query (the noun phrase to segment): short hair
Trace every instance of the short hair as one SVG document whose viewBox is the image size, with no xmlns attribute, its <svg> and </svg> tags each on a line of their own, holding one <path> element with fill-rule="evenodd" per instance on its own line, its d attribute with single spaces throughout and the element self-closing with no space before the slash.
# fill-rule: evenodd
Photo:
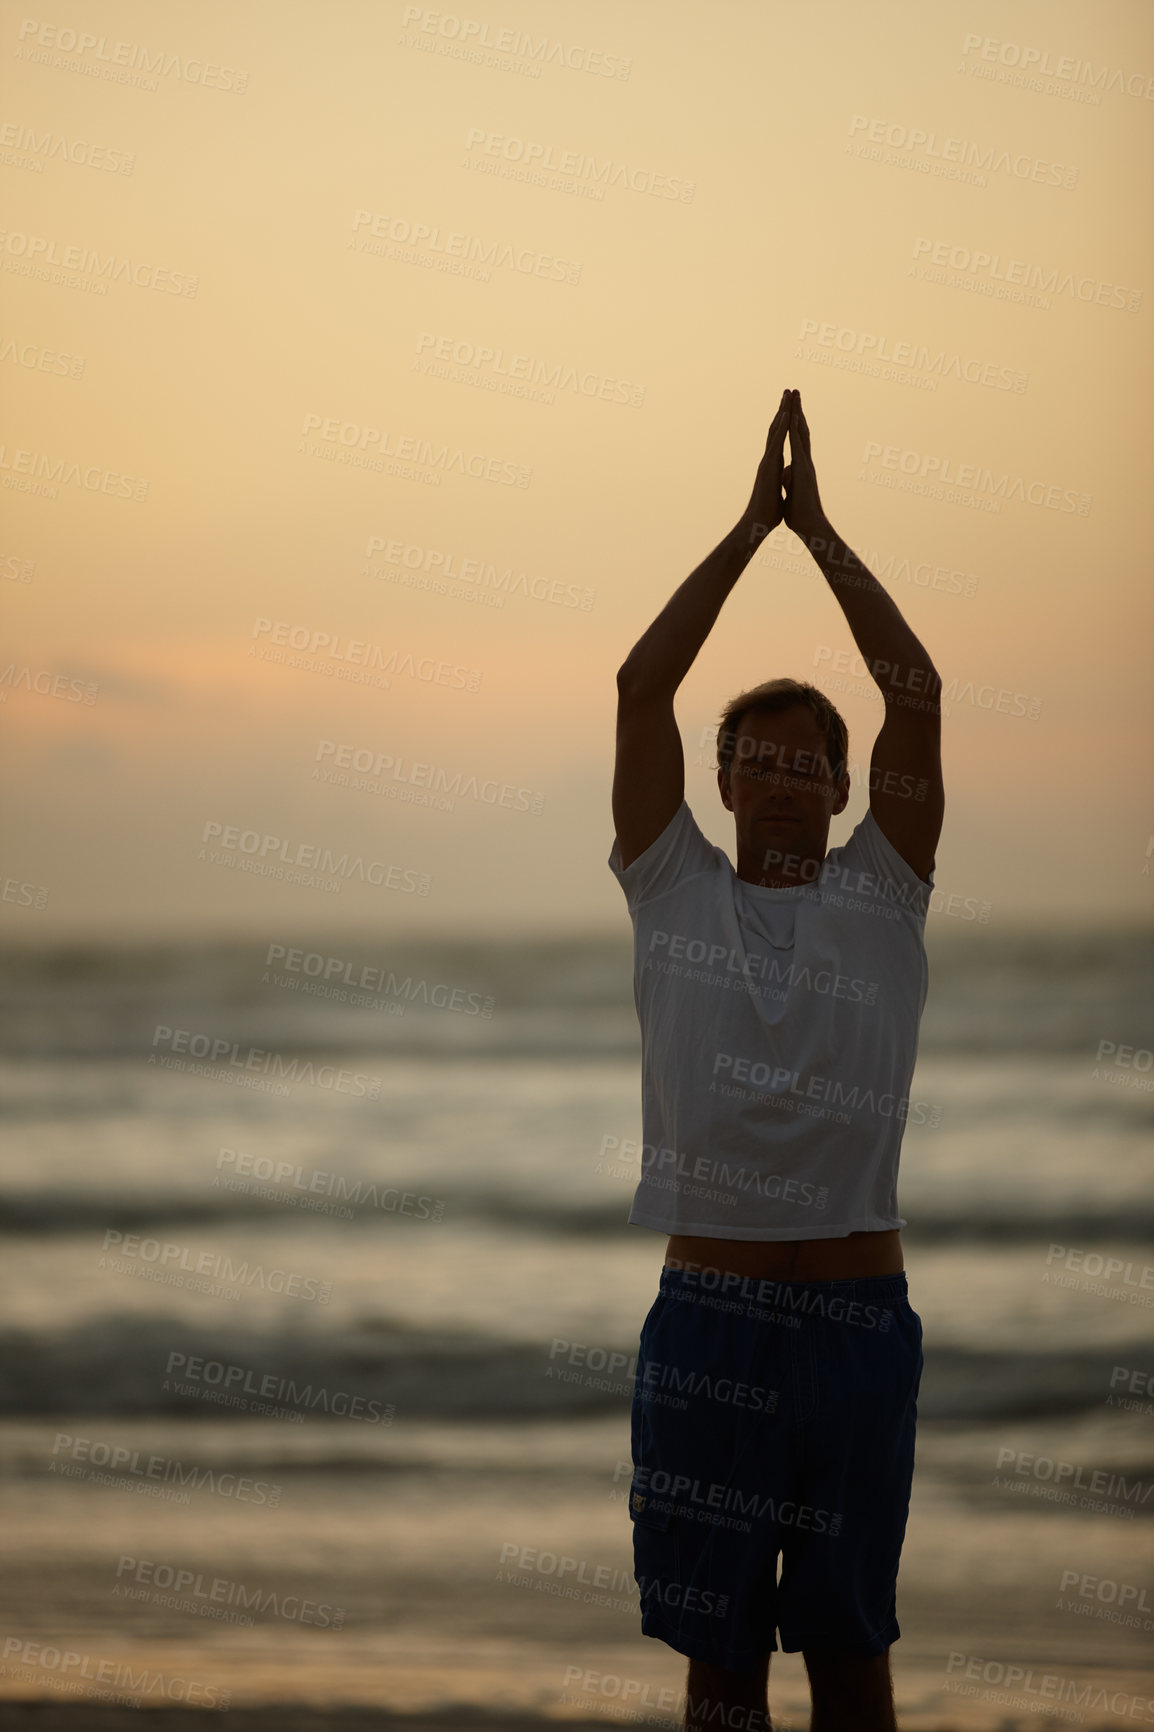
<svg viewBox="0 0 1154 1732">
<path fill-rule="evenodd" d="M 808 708 L 824 733 L 827 762 L 831 768 L 831 778 L 835 783 L 841 779 L 848 763 L 848 731 L 846 723 L 829 699 L 817 688 L 811 684 L 784 677 L 770 680 L 739 694 L 726 705 L 717 733 L 717 766 L 730 775 L 741 723 L 751 713 L 776 713 L 799 706 Z"/>
</svg>

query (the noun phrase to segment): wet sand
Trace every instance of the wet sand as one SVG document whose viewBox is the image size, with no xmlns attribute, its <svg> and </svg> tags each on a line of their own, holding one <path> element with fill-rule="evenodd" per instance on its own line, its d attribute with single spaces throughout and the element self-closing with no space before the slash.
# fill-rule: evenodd
<svg viewBox="0 0 1154 1732">
<path fill-rule="evenodd" d="M 395 1715 L 382 1708 L 337 1705 L 333 1707 L 270 1704 L 232 1709 L 226 1715 L 208 1710 L 171 1707 L 134 1709 L 42 1700 L 25 1702 L 0 1702 L 0 1730 L 18 1732 L 220 1732 L 225 1725 L 233 1732 L 444 1732 L 459 1728 L 461 1732 L 556 1732 L 561 1725 L 569 1732 L 605 1732 L 608 1727 L 652 1723 L 607 1717 L 584 1719 L 513 1715 L 460 1706 L 422 1715 Z M 998 1710 L 960 1719 L 898 1714 L 901 1732 L 1042 1732 L 1056 1723 L 1036 1713 L 1014 1718 Z M 809 1716 L 801 1720 L 775 1717 L 774 1725 L 782 1732 L 805 1732 Z M 1116 1732 L 1116 1722 L 1080 1723 L 1079 1732 Z M 679 1723 L 661 1716 L 655 1721 L 667 1729 Z"/>
</svg>

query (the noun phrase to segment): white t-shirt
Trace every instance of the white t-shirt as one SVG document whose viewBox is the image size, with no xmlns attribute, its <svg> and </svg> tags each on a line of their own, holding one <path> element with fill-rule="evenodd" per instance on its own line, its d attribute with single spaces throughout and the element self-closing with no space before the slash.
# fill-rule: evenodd
<svg viewBox="0 0 1154 1732">
<path fill-rule="evenodd" d="M 929 978 L 923 932 L 934 877 L 921 881 L 867 812 L 844 845 L 828 851 L 817 884 L 796 888 L 763 887 L 740 880 L 725 851 L 705 839 L 685 800 L 660 836 L 625 869 L 616 836 L 607 862 L 625 893 L 634 929 L 634 995 L 642 1037 L 642 1172 L 628 1220 L 662 1232 L 743 1240 L 824 1238 L 905 1226 L 897 1208 L 896 1173 Z M 916 1118 L 925 1118 L 925 1103 L 914 1103 Z"/>
</svg>

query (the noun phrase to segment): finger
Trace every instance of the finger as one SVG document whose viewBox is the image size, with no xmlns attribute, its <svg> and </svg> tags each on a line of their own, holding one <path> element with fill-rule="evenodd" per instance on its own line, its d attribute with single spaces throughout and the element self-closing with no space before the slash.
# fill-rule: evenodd
<svg viewBox="0 0 1154 1732">
<path fill-rule="evenodd" d="M 788 427 L 788 421 L 783 417 L 776 417 L 771 425 L 766 443 L 765 457 L 780 460 Z"/>
<path fill-rule="evenodd" d="M 789 411 L 789 393 L 787 389 L 783 394 L 779 408 L 770 425 L 767 440 L 767 445 L 774 435 L 776 429 L 780 426 L 784 427 Z"/>
<path fill-rule="evenodd" d="M 800 400 L 800 392 L 794 392 L 794 404 L 797 422 L 805 449 L 809 450 L 809 427 Z"/>
</svg>

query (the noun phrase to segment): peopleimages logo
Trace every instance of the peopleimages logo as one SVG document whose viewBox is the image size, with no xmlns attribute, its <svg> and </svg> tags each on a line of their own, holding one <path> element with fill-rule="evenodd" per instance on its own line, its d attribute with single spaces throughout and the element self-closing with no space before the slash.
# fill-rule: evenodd
<svg viewBox="0 0 1154 1732">
<path fill-rule="evenodd" d="M 209 1578 L 199 1570 L 121 1554 L 118 1564 L 113 1595 L 160 1604 L 210 1617 L 252 1626 L 257 1620 L 249 1614 L 251 1608 L 262 1615 L 285 1619 L 324 1628 L 342 1629 L 346 1615 L 346 1609 L 312 1601 L 301 1596 L 260 1589 L 229 1578 Z M 229 1610 L 239 1606 L 245 1615 L 239 1616 Z M 121 1580 L 126 1574 L 133 1587 Z"/>
<path fill-rule="evenodd" d="M 576 285 L 580 281 L 583 265 L 510 242 L 485 241 L 461 231 L 451 230 L 442 235 L 441 226 L 357 208 L 352 225 L 357 250 L 423 264 L 489 281 L 492 269 L 505 268 L 541 279 Z M 368 236 L 358 233 L 368 223 Z"/>
<path fill-rule="evenodd" d="M 691 1156 L 685 1152 L 607 1134 L 602 1136 L 600 1152 L 603 1157 L 612 1150 L 619 1151 L 624 1163 L 616 1171 L 602 1159 L 595 1168 L 599 1172 L 610 1172 L 611 1176 L 636 1178 L 639 1171 L 647 1177 L 651 1188 L 676 1188 L 687 1196 L 706 1196 L 733 1203 L 751 1190 L 760 1196 L 824 1210 L 829 1201 L 829 1187 L 735 1163 L 724 1157 Z M 632 1161 L 640 1151 L 639 1169 Z M 716 1189 L 703 1189 L 704 1182 L 714 1185 Z"/>
<path fill-rule="evenodd" d="M 163 1276 L 162 1284 L 204 1291 L 214 1282 L 223 1282 L 235 1293 L 246 1287 L 290 1298 L 327 1304 L 331 1296 L 332 1282 L 319 1281 L 278 1267 L 268 1269 L 262 1264 L 234 1263 L 230 1254 L 208 1250 L 197 1253 L 190 1246 L 124 1233 L 118 1229 L 106 1229 L 103 1240 L 103 1251 L 113 1251 L 112 1257 L 101 1257 L 99 1267 L 121 1272 Z M 184 1274 L 207 1279 L 185 1281 Z"/>
<path fill-rule="evenodd" d="M 812 336 L 822 348 L 880 363 L 891 362 L 896 366 L 986 387 L 1024 393 L 1030 375 L 1025 371 L 953 352 L 911 339 L 893 339 L 887 335 L 805 317 L 800 326 L 799 345 Z"/>
<path fill-rule="evenodd" d="M 317 952 L 306 952 L 297 947 L 290 948 L 274 942 L 269 945 L 265 960 L 267 968 L 277 962 L 289 973 L 323 981 L 327 985 L 337 982 L 358 992 L 377 993 L 436 1008 L 490 1018 L 495 1001 L 492 996 L 439 982 L 432 984 L 406 973 L 402 981 L 399 974 L 383 965 L 363 964 Z M 271 978 L 267 972 L 262 975 L 262 983 Z"/>
<path fill-rule="evenodd" d="M 395 647 L 386 653 L 385 648 L 368 640 L 348 639 L 330 631 L 259 616 L 254 622 L 252 635 L 254 639 L 268 636 L 270 644 L 304 652 L 322 662 L 343 663 L 391 674 L 404 674 L 424 682 L 478 691 L 482 676 L 481 670 L 425 656 L 418 663 L 410 650 L 403 654 Z M 255 643 L 248 653 L 254 655 Z"/>
<path fill-rule="evenodd" d="M 90 705 L 96 702 L 99 688 L 95 682 L 87 682 L 48 670 L 38 670 L 34 673 L 27 665 L 19 667 L 11 662 L 0 674 L 0 703 L 7 700 L 7 687 L 13 691 L 24 690 L 71 702 L 81 702 Z"/>
<path fill-rule="evenodd" d="M 742 1407 L 751 1411 L 774 1413 L 779 1399 L 779 1391 L 726 1378 L 651 1359 L 646 1361 L 637 1391 L 639 1399 L 651 1399 L 659 1392 L 671 1391 L 676 1395 L 687 1395 Z"/>
<path fill-rule="evenodd" d="M 985 277 L 1008 288 L 1019 287 L 1049 295 L 1068 294 L 1078 300 L 1138 313 L 1143 291 L 1072 272 L 1012 258 L 1003 261 L 1000 254 L 921 236 L 915 239 L 912 255 L 913 260 L 927 259 L 933 266 L 946 266 L 955 271 L 970 273 L 976 282 L 984 282 Z"/>
<path fill-rule="evenodd" d="M 906 161 L 929 172 L 931 164 L 918 161 L 921 154 L 942 166 L 949 164 L 980 171 L 977 184 L 985 185 L 984 172 L 1004 172 L 1015 178 L 1073 190 L 1081 172 L 1076 168 L 1002 148 L 980 146 L 972 141 L 950 136 L 940 137 L 933 131 L 855 114 L 850 121 L 849 135 L 851 139 L 864 130 L 870 145 L 883 145 L 908 152 Z"/>
<path fill-rule="evenodd" d="M 482 591 L 490 589 L 498 593 L 491 599 L 503 607 L 505 597 L 518 594 L 552 604 L 589 611 L 597 591 L 538 574 L 531 577 L 522 569 L 515 572 L 510 565 L 500 569 L 495 562 L 469 557 L 463 558 L 450 551 L 424 547 L 395 538 L 388 541 L 379 536 L 370 536 L 366 550 L 366 559 L 383 550 L 384 563 L 381 567 L 363 566 L 361 574 L 377 578 L 390 570 L 396 571 L 406 583 L 424 588 L 431 587 L 444 592 L 448 583 L 473 585 Z"/>
<path fill-rule="evenodd" d="M 259 871 L 265 875 L 281 877 L 284 867 L 305 869 L 305 880 L 311 873 L 332 874 L 334 884 L 355 880 L 381 888 L 397 889 L 406 893 L 429 894 L 430 874 L 378 861 L 366 862 L 363 856 L 350 856 L 347 849 L 338 856 L 330 848 L 314 843 L 291 843 L 289 839 L 206 820 L 203 827 L 202 843 L 219 841 L 219 849 L 201 848 L 197 858 L 212 864 L 226 864 Z M 290 869 L 287 881 L 297 881 Z"/>
<path fill-rule="evenodd" d="M 159 1046 L 173 1053 L 188 1053 L 193 1057 L 210 1061 L 214 1065 L 224 1063 L 245 1071 L 269 1075 L 292 1082 L 302 1082 L 373 1100 L 379 1099 L 382 1078 L 378 1075 L 356 1073 L 327 1064 L 317 1067 L 311 1059 L 303 1060 L 297 1056 L 286 1058 L 278 1052 L 250 1047 L 242 1051 L 239 1043 L 226 1037 L 156 1024 L 151 1045 L 155 1049 Z"/>
<path fill-rule="evenodd" d="M 562 362 L 546 361 L 534 355 L 507 351 L 500 346 L 421 331 L 417 338 L 417 355 L 412 367 L 422 372 L 488 388 L 508 390 L 511 394 L 534 395 L 551 404 L 554 390 L 570 390 L 582 396 L 639 407 L 643 402 L 647 386 Z"/>
<path fill-rule="evenodd" d="M 464 167 L 480 167 L 484 156 L 501 159 L 492 168 L 498 169 L 501 163 L 517 166 L 532 173 L 546 172 L 569 177 L 574 185 L 581 185 L 595 196 L 602 198 L 605 186 L 618 186 L 640 194 L 688 203 L 694 202 L 696 183 L 608 157 L 601 161 L 590 154 L 573 150 L 559 151 L 551 144 L 472 127 L 466 137 Z"/>
<path fill-rule="evenodd" d="M 424 467 L 436 472 L 438 486 L 441 474 L 457 472 L 469 478 L 524 488 L 529 487 L 533 468 L 482 452 L 466 452 L 463 447 L 438 444 L 428 438 L 309 412 L 304 418 L 298 452 L 360 461 L 360 466 L 382 470 L 385 457 Z M 309 436 L 314 434 L 324 445 L 310 446 Z"/>
<path fill-rule="evenodd" d="M 350 1180 L 344 1175 L 324 1169 L 307 1170 L 289 1161 L 274 1162 L 270 1157 L 224 1148 L 219 1151 L 216 1164 L 218 1172 L 212 1186 L 351 1219 L 355 1218 L 355 1208 L 341 1206 L 349 1203 L 400 1215 L 439 1221 L 444 1218 L 445 1200 L 362 1179 Z M 230 1165 L 232 1172 L 221 1177 L 219 1169 Z"/>
<path fill-rule="evenodd" d="M 812 972 L 807 964 L 799 968 L 793 961 L 783 964 L 776 957 L 736 949 L 656 928 L 651 935 L 646 968 L 655 966 L 654 953 L 660 949 L 665 956 L 655 964 L 661 971 L 682 972 L 676 960 L 683 957 L 687 963 L 704 963 L 709 971 L 721 964 L 728 972 L 724 975 L 708 974 L 705 984 L 747 984 L 751 979 L 766 980 L 791 988 L 797 987 L 872 1006 L 878 997 L 878 983 L 842 975 L 828 969 Z"/>
<path fill-rule="evenodd" d="M 705 1266 L 687 1268 L 679 1258 L 669 1258 L 665 1266 L 681 1275 L 681 1283 L 672 1296 L 677 1302 L 702 1303 L 732 1310 L 741 1306 L 774 1307 L 778 1309 L 765 1320 L 774 1324 L 785 1322 L 797 1327 L 798 1313 L 885 1332 L 892 1326 L 895 1313 L 889 1306 L 880 1306 L 825 1293 L 820 1288 L 805 1284 L 791 1286 L 788 1281 L 773 1281 Z M 716 1299 L 698 1297 L 716 1294 Z"/>
<path fill-rule="evenodd" d="M 1057 1674 L 1039 1673 L 1030 1667 L 955 1651 L 949 1654 L 945 1689 L 958 1694 L 982 1695 L 1041 1714 L 1045 1705 L 1053 1705 L 1052 1714 L 1058 1714 L 1058 1705 L 1067 1704 L 1065 1717 L 1081 1721 L 1087 1709 L 1107 1711 L 1130 1720 L 1138 1719 L 1147 1724 L 1154 1724 L 1154 1700 Z M 977 1691 L 977 1682 L 1001 1687 L 1001 1695 Z M 976 1681 L 973 1687 L 963 1685 L 962 1678 Z"/>
<path fill-rule="evenodd" d="M 135 162 L 135 154 L 48 131 L 41 133 L 31 125 L 14 122 L 0 123 L 0 146 L 25 154 L 30 158 L 54 159 L 61 158 L 75 165 L 86 166 L 98 171 L 132 174 Z M 34 162 L 33 166 L 41 171 L 43 162 Z"/>
<path fill-rule="evenodd" d="M 1090 513 L 1092 495 L 1038 480 L 1026 481 L 1021 475 L 1011 477 L 1007 471 L 996 476 L 993 470 L 975 463 L 959 463 L 952 457 L 901 449 L 895 445 L 883 446 L 879 441 L 867 440 L 860 460 L 866 465 L 879 458 L 884 469 L 944 485 L 953 485 L 998 499 L 1019 499 L 1026 503 L 1084 516 Z"/>
<path fill-rule="evenodd" d="M 453 800 L 459 796 L 509 810 L 542 814 L 546 794 L 489 778 L 479 783 L 475 773 L 463 777 L 459 769 L 450 774 L 443 766 L 411 761 L 367 747 L 321 739 L 314 754 L 318 762 L 330 757 L 340 770 L 352 769 L 360 774 L 353 777 L 331 770 L 314 769 L 312 777 L 360 791 L 380 792 L 422 804 L 432 803 L 430 797 L 447 796 L 446 810 L 453 810 Z"/>
<path fill-rule="evenodd" d="M 1075 87 L 1090 85 L 1099 90 L 1115 90 L 1140 99 L 1154 100 L 1154 76 L 1143 73 L 1126 73 L 1105 63 L 1096 69 L 1092 62 L 1072 56 L 1059 56 L 1053 59 L 1050 49 L 1024 45 L 968 32 L 963 40 L 962 55 L 968 57 L 977 52 L 978 59 L 970 64 L 970 71 L 983 61 L 997 66 L 1019 70 L 1024 74 L 1043 76 L 1062 81 Z"/>
<path fill-rule="evenodd" d="M 86 363 L 85 359 L 10 337 L 0 338 L 0 361 L 6 361 L 30 370 L 44 371 L 56 376 L 62 376 L 77 380 L 83 379 Z"/>
<path fill-rule="evenodd" d="M 526 31 L 513 26 L 492 27 L 488 21 L 464 18 L 415 5 L 405 5 L 402 21 L 404 29 L 416 24 L 419 31 L 445 42 L 459 43 L 466 52 L 464 57 L 479 60 L 486 58 L 478 50 L 491 51 L 487 63 L 492 64 L 492 54 L 507 55 L 514 60 L 531 61 L 533 74 L 538 76 L 542 65 L 553 65 L 602 77 L 627 80 L 633 63 L 630 58 L 606 53 L 545 35 L 535 38 Z"/>
<path fill-rule="evenodd" d="M 44 1674 L 53 1674 L 62 1680 L 60 1688 L 78 1694 L 80 1679 L 88 1686 L 82 1691 L 85 1699 L 138 1705 L 132 1698 L 150 1698 L 150 1704 L 161 1698 L 226 1712 L 231 1702 L 231 1692 L 203 1681 L 148 1670 L 147 1664 L 116 1661 L 15 1636 L 6 1636 L 3 1645 L 3 1673 L 9 1678 L 35 1683 L 43 1692 L 46 1681 Z M 21 1672 L 20 1667 L 39 1669 Z"/>
<path fill-rule="evenodd" d="M 714 1079 L 720 1073 L 736 1082 L 764 1091 L 762 1098 L 793 1097 L 802 1101 L 820 1100 L 837 1108 L 934 1126 L 940 1123 L 943 1109 L 938 1105 L 885 1091 L 875 1096 L 875 1090 L 814 1073 L 807 1077 L 799 1071 L 718 1051 L 715 1055 L 713 1067 Z M 839 1122 L 849 1122 L 843 1112 L 839 1114 Z M 712 1091 L 720 1086 L 715 1082 L 710 1085 Z"/>
<path fill-rule="evenodd" d="M 98 464 L 84 464 L 79 460 L 22 447 L 11 447 L 0 443 L 0 470 L 3 474 L 3 484 L 20 491 L 42 493 L 51 498 L 56 498 L 55 489 L 61 485 L 76 486 L 86 491 L 141 502 L 147 501 L 149 481 L 110 470 Z"/>
<path fill-rule="evenodd" d="M 125 280 L 135 287 L 196 298 L 199 277 L 176 272 L 147 261 L 112 252 L 102 256 L 95 248 L 69 243 L 58 243 L 55 238 L 28 234 L 21 231 L 0 230 L 0 252 L 41 266 L 53 266 L 66 271 L 113 281 Z"/>
<path fill-rule="evenodd" d="M 391 1423 L 396 1410 L 392 1403 L 383 1408 L 381 1402 L 320 1386 L 315 1389 L 311 1383 L 300 1385 L 291 1378 L 271 1373 L 261 1374 L 243 1366 L 216 1361 L 174 1350 L 168 1356 L 163 1391 L 204 1394 L 217 1389 L 237 1405 L 245 1406 L 242 1396 L 257 1396 L 261 1402 L 278 1404 L 295 1415 L 302 1408 L 372 1424 Z M 170 1384 L 169 1378 L 176 1375 L 186 1379 L 186 1385 Z"/>
<path fill-rule="evenodd" d="M 131 72 L 145 75 L 144 89 L 157 89 L 153 75 L 174 76 L 182 81 L 240 94 L 246 91 L 248 72 L 159 49 L 80 31 L 73 27 L 24 18 L 19 30 L 16 57 L 36 63 L 53 64 L 122 82 L 142 82 L 127 76 Z M 33 52 L 33 47 L 81 56 L 93 55 L 92 62 L 79 58 L 70 63 L 48 55 Z"/>
<path fill-rule="evenodd" d="M 140 1450 L 58 1432 L 53 1445 L 50 1471 L 63 1473 L 75 1463 L 88 1463 L 110 1470 L 104 1478 L 107 1483 L 116 1483 L 124 1476 L 136 1476 L 143 1481 L 209 1490 L 214 1494 L 273 1509 L 280 1505 L 283 1488 L 277 1483 L 252 1480 L 248 1477 L 158 1455 L 144 1455 Z M 82 1473 L 72 1473 L 69 1477 L 87 1477 Z"/>
<path fill-rule="evenodd" d="M 998 1448 L 996 1463 L 998 1474 L 1012 1462 L 1014 1475 L 1063 1487 L 1068 1480 L 1070 1491 L 1088 1492 L 1110 1499 L 1119 1498 L 1125 1503 L 1144 1507 L 1154 1492 L 1154 1481 L 1128 1480 L 1123 1474 L 1101 1469 L 1084 1469 L 1082 1465 L 1016 1450 L 1011 1445 Z M 1000 1483 L 997 1472 L 993 1484 Z"/>
<path fill-rule="evenodd" d="M 637 1466 L 634 1471 L 629 1505 L 635 1517 L 652 1509 L 751 1533 L 752 1523 L 738 1518 L 749 1514 L 759 1521 L 768 1518 L 779 1525 L 792 1525 L 801 1530 L 837 1535 L 841 1530 L 842 1513 L 785 1500 L 780 1502 L 771 1495 L 729 1484 L 705 1483 L 688 1475 Z"/>
</svg>

